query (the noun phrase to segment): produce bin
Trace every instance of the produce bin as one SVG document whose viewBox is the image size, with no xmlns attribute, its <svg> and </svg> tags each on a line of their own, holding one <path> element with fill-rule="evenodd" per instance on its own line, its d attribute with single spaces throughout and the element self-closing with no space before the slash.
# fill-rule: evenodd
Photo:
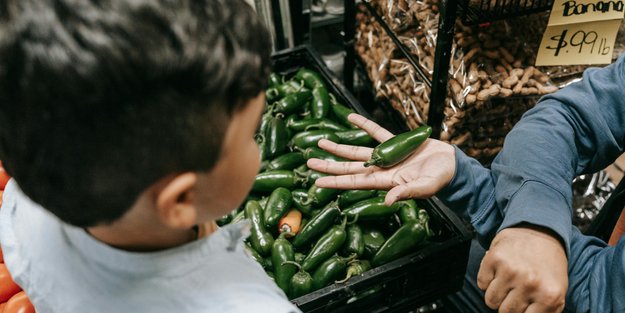
<svg viewBox="0 0 625 313">
<path fill-rule="evenodd" d="M 414 253 L 368 271 L 360 276 L 353 277 L 344 283 L 336 283 L 308 294 L 291 300 L 304 312 L 403 312 L 414 309 L 460 289 L 467 264 L 470 242 L 473 235 L 471 227 L 461 220 L 435 197 L 430 199 L 418 201 L 419 207 L 426 209 L 430 216 L 430 226 L 434 231 L 435 235 Z M 273 55 L 273 71 L 288 77 L 302 67 L 310 68 L 321 74 L 327 85 L 328 90 L 334 94 L 340 102 L 351 107 L 358 113 L 368 116 L 367 112 L 343 85 L 328 69 L 317 54 L 309 46 L 302 46 L 278 52 Z"/>
</svg>

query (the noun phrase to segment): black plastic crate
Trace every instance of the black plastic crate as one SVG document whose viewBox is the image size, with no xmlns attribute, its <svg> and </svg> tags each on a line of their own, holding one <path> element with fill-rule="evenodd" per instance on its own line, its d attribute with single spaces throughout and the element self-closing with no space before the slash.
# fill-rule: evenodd
<svg viewBox="0 0 625 313">
<path fill-rule="evenodd" d="M 459 2 L 460 6 L 460 12 L 464 25 L 471 25 L 491 22 L 493 21 L 535 13 L 550 10 L 553 4 L 553 0 L 463 0 Z"/>
</svg>

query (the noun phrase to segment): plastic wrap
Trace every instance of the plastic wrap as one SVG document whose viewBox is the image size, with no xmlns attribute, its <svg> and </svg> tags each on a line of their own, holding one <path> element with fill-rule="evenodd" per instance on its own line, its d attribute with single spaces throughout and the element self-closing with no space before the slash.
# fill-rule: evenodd
<svg viewBox="0 0 625 313">
<path fill-rule="evenodd" d="M 601 171 L 597 173 L 579 176 L 573 180 L 573 207 L 574 211 L 573 218 L 573 223 L 584 232 L 588 226 L 595 218 L 615 188 L 615 184 L 610 179 L 606 171 Z"/>
</svg>

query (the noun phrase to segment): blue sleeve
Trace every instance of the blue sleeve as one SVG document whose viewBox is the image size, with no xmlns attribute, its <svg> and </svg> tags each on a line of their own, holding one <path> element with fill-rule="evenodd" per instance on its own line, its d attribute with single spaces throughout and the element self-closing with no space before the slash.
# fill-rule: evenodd
<svg viewBox="0 0 625 313">
<path fill-rule="evenodd" d="M 569 262 L 569 287 L 566 300 L 567 311 L 576 312 L 625 312 L 625 236 L 622 236 L 616 246 L 612 247 L 608 246 L 602 241 L 594 237 L 585 236 L 574 226 L 571 231 L 571 252 Z"/>
<path fill-rule="evenodd" d="M 595 172 L 607 166 L 623 152 L 625 136 L 625 56 L 621 56 L 617 62 L 602 69 L 590 69 L 585 72 L 582 80 L 541 99 L 535 108 L 529 110 L 506 137 L 503 149 L 491 166 L 492 173 L 496 181 L 496 201 L 504 216 L 500 230 L 525 222 L 550 229 L 560 236 L 568 253 L 572 215 L 572 179 L 579 174 Z"/>
<path fill-rule="evenodd" d="M 455 146 L 456 170 L 454 177 L 448 186 L 441 190 L 436 196 L 459 216 L 471 222 L 477 232 L 478 238 L 482 244 L 489 242 L 494 236 L 498 227 L 503 220 L 503 216 L 496 206 L 495 198 L 494 181 L 490 170 L 484 167 L 476 160 L 467 156 L 458 148 Z"/>
</svg>

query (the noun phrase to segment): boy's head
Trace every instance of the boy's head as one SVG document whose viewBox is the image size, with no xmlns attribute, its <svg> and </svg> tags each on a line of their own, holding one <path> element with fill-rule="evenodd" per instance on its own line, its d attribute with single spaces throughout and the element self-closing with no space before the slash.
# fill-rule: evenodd
<svg viewBox="0 0 625 313">
<path fill-rule="evenodd" d="M 267 32 L 250 7 L 241 0 L 136 0 L 132 1 L 108 0 L 9 0 L 0 3 L 0 158 L 26 195 L 68 223 L 84 227 L 111 222 L 121 217 L 147 188 L 165 177 L 186 172 L 211 172 L 222 159 L 222 150 L 237 149 L 223 144 L 236 139 L 226 139 L 226 134 L 236 130 L 231 121 L 255 124 L 260 110 L 249 109 L 249 104 L 262 105 L 262 96 L 257 97 L 265 87 L 270 65 L 270 44 Z"/>
</svg>

